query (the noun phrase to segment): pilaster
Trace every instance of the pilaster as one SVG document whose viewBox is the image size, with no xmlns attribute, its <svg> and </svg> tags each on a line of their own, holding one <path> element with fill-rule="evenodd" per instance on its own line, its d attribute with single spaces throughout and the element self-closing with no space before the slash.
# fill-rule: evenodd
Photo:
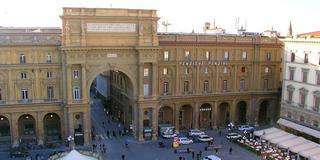
<svg viewBox="0 0 320 160">
<path fill-rule="evenodd" d="M 144 140 L 143 133 L 143 121 L 144 117 L 143 113 L 144 109 L 143 110 L 142 106 L 139 106 L 138 110 L 139 108 L 139 113 L 138 120 L 139 118 L 138 129 L 138 139 L 139 141 L 143 141 Z"/>
<path fill-rule="evenodd" d="M 195 129 L 199 129 L 199 104 L 200 103 L 196 102 L 192 105 L 194 105 L 193 112 L 193 126 Z"/>
<path fill-rule="evenodd" d="M 139 70 L 138 75 L 139 79 L 138 83 L 139 91 L 139 98 L 140 100 L 143 99 L 144 95 L 143 90 L 143 77 L 144 77 L 143 75 L 144 63 L 139 63 Z"/>
<path fill-rule="evenodd" d="M 81 77 L 82 87 L 81 94 L 82 92 L 82 99 L 83 103 L 87 104 L 88 102 L 88 91 L 87 87 L 86 72 L 86 65 L 84 64 L 81 65 L 82 69 L 82 73 Z"/>
<path fill-rule="evenodd" d="M 13 147 L 17 147 L 19 144 L 19 136 L 18 121 L 18 115 L 16 113 L 12 113 L 11 118 L 11 127 L 10 125 L 11 133 L 11 139 L 12 145 Z"/>
<path fill-rule="evenodd" d="M 43 113 L 41 112 L 37 112 L 37 116 L 36 125 L 37 125 L 36 129 L 38 140 L 38 145 L 43 145 L 44 143 L 44 128 L 43 117 Z"/>
<path fill-rule="evenodd" d="M 154 106 L 152 109 L 152 138 L 153 140 L 157 140 L 158 126 L 158 117 L 157 106 Z"/>
<path fill-rule="evenodd" d="M 175 129 L 178 133 L 179 132 L 179 128 L 180 130 L 179 125 L 179 118 L 180 106 L 178 104 L 174 103 L 173 105 L 174 109 L 174 121 Z"/>
<path fill-rule="evenodd" d="M 91 125 L 90 114 L 89 116 L 90 111 L 88 108 L 87 111 L 83 113 L 84 127 L 84 143 L 87 147 L 88 146 L 91 144 Z"/>
<path fill-rule="evenodd" d="M 152 77 L 152 95 L 153 99 L 156 99 L 158 88 L 157 90 L 158 86 L 158 67 L 157 63 L 152 63 L 152 70 L 153 68 Z"/>
<path fill-rule="evenodd" d="M 71 66 L 67 66 L 67 92 L 68 104 L 72 103 L 72 98 L 73 100 L 72 93 L 72 70 Z"/>
</svg>

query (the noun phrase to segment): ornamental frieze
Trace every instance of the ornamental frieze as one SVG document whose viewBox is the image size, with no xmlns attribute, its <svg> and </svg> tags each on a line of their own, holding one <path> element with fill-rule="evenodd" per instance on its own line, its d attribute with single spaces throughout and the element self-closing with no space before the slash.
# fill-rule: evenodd
<svg viewBox="0 0 320 160">
<path fill-rule="evenodd" d="M 186 66 L 206 66 L 210 65 L 219 66 L 226 66 L 229 64 L 225 61 L 182 61 L 178 62 L 179 65 Z"/>
</svg>

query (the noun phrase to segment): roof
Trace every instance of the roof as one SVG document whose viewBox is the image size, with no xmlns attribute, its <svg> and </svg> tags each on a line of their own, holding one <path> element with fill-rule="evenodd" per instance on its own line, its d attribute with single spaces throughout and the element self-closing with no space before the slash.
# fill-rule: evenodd
<svg viewBox="0 0 320 160">
<path fill-rule="evenodd" d="M 298 33 L 297 37 L 304 38 L 320 38 L 320 31 L 313 31 L 315 32 L 310 32 L 299 34 Z"/>
<path fill-rule="evenodd" d="M 285 119 L 281 118 L 276 122 L 280 125 L 291 128 L 298 131 L 303 132 L 314 137 L 319 138 L 320 138 L 320 131 L 318 131 L 314 129 L 301 125 Z"/>
<path fill-rule="evenodd" d="M 6 46 L 25 45 L 60 45 L 61 29 L 56 27 L 0 27 L 0 46 Z"/>
</svg>

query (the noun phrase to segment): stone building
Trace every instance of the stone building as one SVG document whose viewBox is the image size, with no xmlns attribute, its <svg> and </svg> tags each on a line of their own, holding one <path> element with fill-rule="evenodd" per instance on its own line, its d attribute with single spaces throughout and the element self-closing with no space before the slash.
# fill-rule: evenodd
<svg viewBox="0 0 320 160">
<path fill-rule="evenodd" d="M 178 131 L 191 128 L 211 128 L 231 122 L 238 123 L 267 124 L 275 121 L 279 111 L 278 102 L 281 73 L 281 59 L 283 51 L 283 43 L 276 38 L 271 38 L 258 35 L 247 36 L 225 34 L 221 35 L 186 33 L 157 33 L 157 26 L 158 17 L 155 10 L 116 9 L 97 8 L 64 8 L 62 17 L 62 29 L 56 28 L 0 28 L 0 139 L 16 145 L 25 141 L 41 144 L 46 144 L 65 139 L 69 136 L 74 136 L 77 144 L 90 144 L 91 137 L 90 100 L 89 92 L 91 86 L 98 75 L 108 71 L 111 99 L 126 127 L 132 124 L 135 135 L 139 140 L 145 139 L 143 132 L 145 128 L 150 128 L 152 132 L 152 138 L 157 139 L 158 124 L 168 123 L 174 126 Z"/>
<path fill-rule="evenodd" d="M 281 113 L 281 119 L 277 122 L 284 128 L 299 135 L 302 135 L 306 137 L 319 142 L 320 136 L 320 111 L 319 113 L 320 98 L 320 40 L 318 32 L 312 32 L 310 33 L 302 34 L 295 36 L 291 36 L 281 39 L 285 44 L 284 72 L 283 73 L 284 78 L 283 83 Z"/>
</svg>

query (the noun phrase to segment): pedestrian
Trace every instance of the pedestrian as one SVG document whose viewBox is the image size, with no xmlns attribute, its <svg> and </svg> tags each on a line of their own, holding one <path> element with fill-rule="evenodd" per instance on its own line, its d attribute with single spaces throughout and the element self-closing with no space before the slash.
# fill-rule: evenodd
<svg viewBox="0 0 320 160">
<path fill-rule="evenodd" d="M 123 159 L 121 160 L 125 160 L 125 155 L 123 153 L 121 157 Z"/>
<path fill-rule="evenodd" d="M 202 156 L 202 151 L 200 149 L 199 153 L 201 159 Z"/>
<path fill-rule="evenodd" d="M 107 133 L 107 137 L 110 138 L 110 134 L 108 129 Z"/>
<path fill-rule="evenodd" d="M 218 151 L 218 148 L 215 148 L 215 152 L 217 155 Z"/>
<path fill-rule="evenodd" d="M 222 132 L 223 131 L 219 130 L 219 136 L 222 136 Z"/>
<path fill-rule="evenodd" d="M 179 160 L 182 160 L 182 158 L 183 157 L 179 156 Z"/>
<path fill-rule="evenodd" d="M 232 153 L 233 150 L 231 146 L 229 149 L 229 154 L 233 154 Z"/>
<path fill-rule="evenodd" d="M 105 155 L 106 151 L 106 147 L 103 147 L 103 152 Z"/>
<path fill-rule="evenodd" d="M 116 137 L 116 134 L 114 130 L 113 132 L 113 136 Z"/>
<path fill-rule="evenodd" d="M 192 152 L 192 159 L 196 158 L 195 157 L 195 154 L 193 150 Z"/>
<path fill-rule="evenodd" d="M 120 129 L 119 132 L 119 137 L 122 136 L 122 133 Z"/>
<path fill-rule="evenodd" d="M 128 144 L 129 143 L 125 142 L 125 147 L 128 148 Z"/>
</svg>

